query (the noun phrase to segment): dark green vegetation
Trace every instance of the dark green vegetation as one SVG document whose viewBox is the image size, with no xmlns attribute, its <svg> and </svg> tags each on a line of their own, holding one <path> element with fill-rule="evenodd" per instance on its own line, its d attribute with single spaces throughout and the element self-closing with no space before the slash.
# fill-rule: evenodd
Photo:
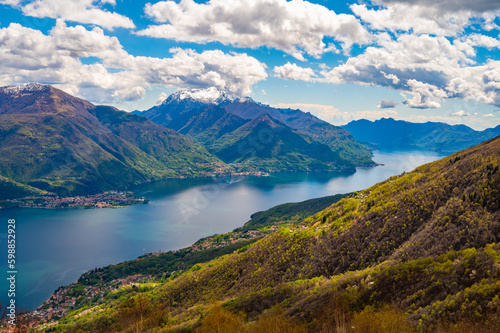
<svg viewBox="0 0 500 333">
<path fill-rule="evenodd" d="M 137 274 L 151 275 L 153 279 L 161 279 L 169 276 L 179 271 L 188 270 L 196 264 L 207 262 L 223 255 L 232 253 L 237 250 L 244 249 L 258 239 L 246 239 L 244 234 L 238 242 L 222 246 L 194 252 L 192 246 L 181 250 L 154 254 L 147 254 L 136 259 L 87 272 L 80 277 L 75 287 L 92 285 L 109 282 L 113 280 Z M 234 233 L 269 229 L 270 226 L 298 224 L 306 217 L 311 216 L 343 198 L 348 195 L 335 195 L 294 203 L 289 203 L 277 206 L 266 211 L 254 213 L 251 218 L 243 227 L 236 229 L 231 233 L 204 238 L 196 242 L 195 246 L 202 243 L 208 239 L 213 239 L 216 243 L 219 237 L 222 240 L 232 237 Z"/>
<path fill-rule="evenodd" d="M 16 182 L 1 176 L 0 177 L 0 200 L 13 199 L 20 198 L 33 195 L 42 195 L 47 193 L 45 192 L 27 185 Z"/>
<path fill-rule="evenodd" d="M 471 331 L 498 332 L 500 311 L 500 137 L 418 168 L 412 172 L 393 177 L 366 190 L 356 193 L 305 219 L 301 224 L 277 231 L 241 250 L 192 267 L 189 271 L 160 285 L 143 290 L 131 288 L 122 291 L 119 297 L 109 299 L 89 314 L 74 318 L 81 310 L 77 310 L 50 330 L 56 332 L 149 332 L 194 331 L 206 332 L 218 324 L 226 332 L 259 332 L 259 328 L 267 327 L 267 332 L 456 332 Z M 221 302 L 222 307 L 209 302 Z"/>
<path fill-rule="evenodd" d="M 260 168 L 266 171 L 334 171 L 350 173 L 355 173 L 354 164 L 333 151 L 326 145 L 313 141 L 306 137 L 295 132 L 290 128 L 273 119 L 269 115 L 265 115 L 248 122 L 231 132 L 224 135 L 209 147 L 210 151 L 227 163 L 245 163 L 256 168 Z"/>
<path fill-rule="evenodd" d="M 158 125 L 143 117 L 126 113 L 110 107 L 96 106 L 47 85 L 31 84 L 23 87 L 8 87 L 0 88 L 0 175 L 22 184 L 60 195 L 75 195 L 99 193 L 109 189 L 121 189 L 130 185 L 167 177 L 191 176 L 213 171 L 214 165 L 220 161 L 208 153 L 206 149 L 174 131 Z"/>
<path fill-rule="evenodd" d="M 223 247 L 193 252 L 191 248 L 182 249 L 177 251 L 171 251 L 155 255 L 150 254 L 139 257 L 138 259 L 89 271 L 80 277 L 77 284 L 87 286 L 103 282 L 106 283 L 113 280 L 137 274 L 147 275 L 151 275 L 153 279 L 161 279 L 191 268 L 195 265 L 200 263 L 204 263 L 224 255 L 228 254 L 245 247 L 254 242 L 254 240 L 244 240 Z"/>
<path fill-rule="evenodd" d="M 193 138 L 207 147 L 209 151 L 227 163 L 239 163 L 244 162 L 255 168 L 265 171 L 289 171 L 322 170 L 348 172 L 353 172 L 355 166 L 373 165 L 370 152 L 346 131 L 299 110 L 289 110 L 277 109 L 257 103 L 249 98 L 229 98 L 221 92 L 217 92 L 221 96 L 215 101 L 199 100 L 189 95 L 190 91 L 173 94 L 161 104 L 141 114 L 158 123 Z M 212 88 L 204 92 L 214 92 Z"/>
<path fill-rule="evenodd" d="M 445 154 L 453 153 L 470 147 L 500 135 L 500 126 L 482 131 L 476 131 L 464 125 L 451 125 L 443 123 L 432 122 L 422 123 L 412 123 L 400 120 L 395 120 L 391 118 L 384 118 L 376 121 L 362 120 L 353 121 L 342 127 L 351 133 L 355 139 L 377 149 L 399 149 L 403 150 L 412 149 L 423 149 Z"/>
<path fill-rule="evenodd" d="M 276 206 L 265 211 L 263 211 L 252 214 L 251 219 L 243 226 L 234 230 L 235 231 L 244 231 L 255 230 L 285 223 L 290 224 L 295 224 L 303 221 L 304 219 L 317 213 L 337 202 L 343 198 L 348 196 L 351 194 L 340 194 L 336 195 L 312 199 L 296 203 L 288 203 Z"/>
</svg>

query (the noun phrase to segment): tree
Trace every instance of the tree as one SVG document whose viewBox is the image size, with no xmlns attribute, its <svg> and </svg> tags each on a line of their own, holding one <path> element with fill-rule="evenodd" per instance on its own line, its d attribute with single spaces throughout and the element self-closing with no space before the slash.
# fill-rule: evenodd
<svg viewBox="0 0 500 333">
<path fill-rule="evenodd" d="M 319 313 L 315 322 L 316 329 L 315 331 L 319 333 L 345 333 L 350 332 L 350 312 L 347 300 L 343 298 L 339 295 L 335 293 L 328 301 L 326 305 L 323 310 Z"/>
<path fill-rule="evenodd" d="M 124 328 L 131 328 L 134 333 L 141 333 L 145 331 L 145 318 L 150 311 L 150 304 L 148 298 L 144 294 L 140 294 L 133 298 L 130 298 L 123 304 L 119 310 L 118 315 L 118 319 Z"/>
<path fill-rule="evenodd" d="M 352 322 L 353 330 L 354 333 L 409 333 L 414 331 L 403 311 L 387 306 L 376 312 L 372 307 L 367 307 L 361 312 L 355 315 Z"/>
</svg>

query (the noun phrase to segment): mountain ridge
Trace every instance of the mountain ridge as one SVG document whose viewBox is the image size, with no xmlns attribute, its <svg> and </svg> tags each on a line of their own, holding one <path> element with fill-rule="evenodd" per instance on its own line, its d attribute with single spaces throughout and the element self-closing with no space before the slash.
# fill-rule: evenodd
<svg viewBox="0 0 500 333">
<path fill-rule="evenodd" d="M 49 85 L 32 84 L 19 87 L 8 87 L 0 88 L 0 174 L 17 182 L 60 195 L 91 194 L 110 189 L 118 189 L 150 180 L 183 175 L 193 175 L 199 172 L 209 171 L 211 167 L 197 165 L 199 163 L 207 165 L 223 163 L 190 139 L 154 123 L 146 118 L 126 113 L 111 107 L 96 106 L 84 100 L 72 96 Z M 99 117 L 106 114 L 108 122 L 104 125 Z M 146 143 L 150 148 L 149 152 L 145 147 Z"/>
<path fill-rule="evenodd" d="M 353 164 L 341 157 L 327 146 L 312 140 L 294 131 L 268 114 L 264 114 L 247 122 L 232 132 L 225 134 L 213 143 L 211 150 L 217 156 L 227 163 L 256 163 L 270 170 L 303 171 L 320 171 L 355 172 Z"/>
<path fill-rule="evenodd" d="M 376 149 L 422 149 L 434 151 L 440 153 L 453 153 L 470 147 L 492 138 L 500 134 L 500 125 L 494 128 L 490 128 L 483 131 L 476 131 L 465 125 L 451 125 L 439 122 L 413 123 L 401 120 L 396 120 L 392 118 L 383 118 L 379 120 L 371 121 L 364 119 L 353 121 L 342 127 L 352 133 L 356 139 L 369 145 Z"/>
<path fill-rule="evenodd" d="M 206 133 L 204 129 L 187 131 L 183 132 L 184 126 L 190 123 L 197 122 L 199 117 L 210 118 L 207 113 L 211 111 L 222 117 L 229 119 L 232 115 L 232 130 L 237 130 L 236 125 L 251 121 L 264 115 L 269 114 L 273 118 L 300 134 L 329 147 L 344 160 L 349 161 L 356 166 L 371 166 L 375 165 L 371 158 L 371 154 L 368 149 L 359 143 L 346 131 L 323 121 L 310 114 L 299 110 L 283 109 L 278 109 L 259 103 L 248 97 L 242 98 L 237 97 L 217 99 L 212 99 L 209 103 L 205 103 L 203 98 L 199 99 L 192 96 L 200 93 L 200 90 L 184 90 L 171 95 L 161 104 L 143 112 L 135 112 L 147 117 L 153 121 L 164 126 L 178 130 L 204 144 L 213 144 L 211 134 L 217 133 L 219 129 L 216 121 L 211 122 L 213 126 Z M 223 92 L 217 90 L 217 96 L 223 96 Z M 186 96 L 181 98 L 178 96 Z"/>
<path fill-rule="evenodd" d="M 181 90 L 170 95 L 163 103 L 170 103 L 173 101 L 179 101 L 187 99 L 190 99 L 194 101 L 197 101 L 208 104 L 215 104 L 219 105 L 223 103 L 229 103 L 241 99 L 239 96 L 222 91 L 215 87 L 210 87 L 206 89 L 201 89 Z"/>
</svg>

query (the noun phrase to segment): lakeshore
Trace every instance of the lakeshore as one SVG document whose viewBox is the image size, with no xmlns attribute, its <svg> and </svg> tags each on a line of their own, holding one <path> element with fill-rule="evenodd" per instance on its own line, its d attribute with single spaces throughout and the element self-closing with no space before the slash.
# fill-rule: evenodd
<svg viewBox="0 0 500 333">
<path fill-rule="evenodd" d="M 89 307 L 85 304 L 103 300 L 108 296 L 117 295 L 126 288 L 147 288 L 155 285 L 168 278 L 174 279 L 190 268 L 188 260 L 179 262 L 174 270 L 164 272 L 160 275 L 144 274 L 134 274 L 117 278 L 107 281 L 102 277 L 102 272 L 107 268 L 97 268 L 85 273 L 78 281 L 67 286 L 62 286 L 55 290 L 48 300 L 35 310 L 23 315 L 25 320 L 31 328 L 42 329 L 58 324 L 59 320 L 69 314 L 76 318 L 94 312 L 105 311 L 98 306 Z M 231 245 L 240 250 L 241 245 L 261 239 L 266 235 L 290 224 L 282 221 L 278 224 L 263 230 L 251 230 L 243 232 L 234 232 L 206 237 L 201 239 L 191 246 L 182 249 L 164 252 L 154 252 L 143 255 L 132 261 L 146 260 L 150 258 L 166 256 L 174 254 L 187 255 L 198 252 L 224 248 Z"/>
<path fill-rule="evenodd" d="M 73 209 L 80 208 L 115 208 L 124 207 L 132 205 L 145 204 L 149 202 L 148 198 L 137 196 L 132 192 L 128 191 L 109 191 L 99 194 L 84 196 L 62 197 L 54 195 L 32 196 L 16 199 L 11 199 L 0 201 L 0 208 L 34 208 L 57 209 L 62 209 L 69 208 Z"/>
</svg>

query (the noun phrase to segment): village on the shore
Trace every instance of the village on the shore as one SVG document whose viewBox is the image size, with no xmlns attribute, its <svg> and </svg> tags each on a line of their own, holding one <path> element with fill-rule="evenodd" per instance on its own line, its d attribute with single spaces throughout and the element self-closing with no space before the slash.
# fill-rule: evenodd
<svg viewBox="0 0 500 333">
<path fill-rule="evenodd" d="M 135 274 L 122 278 L 114 279 L 110 281 L 82 287 L 75 284 L 58 288 L 47 301 L 35 310 L 24 314 L 26 321 L 28 321 L 30 327 L 40 329 L 49 327 L 57 324 L 60 319 L 72 311 L 84 302 L 103 298 L 110 293 L 118 292 L 124 288 L 131 288 L 135 286 L 156 285 L 156 278 L 150 275 Z M 265 230 L 252 230 L 240 232 L 235 232 L 207 237 L 186 248 L 172 251 L 172 252 L 183 251 L 191 253 L 223 247 L 241 241 L 258 239 L 263 237 L 270 232 L 278 230 L 280 226 L 275 225 Z M 83 307 L 81 311 L 74 316 L 82 316 L 94 312 L 103 311 L 97 306 L 90 308 Z M 143 258 L 159 256 L 164 253 L 160 251 L 146 254 L 135 260 L 139 260 Z M 183 273 L 182 268 L 177 271 L 165 272 L 166 276 L 172 276 Z"/>
<path fill-rule="evenodd" d="M 149 286 L 154 287 L 159 281 L 157 277 L 151 275 L 133 274 L 106 282 L 100 282 L 96 284 L 88 285 L 84 286 L 78 283 L 74 283 L 68 286 L 61 286 L 52 294 L 50 298 L 39 307 L 33 311 L 22 314 L 22 317 L 27 326 L 31 328 L 42 329 L 59 324 L 59 320 L 69 314 L 78 317 L 86 315 L 91 313 L 104 311 L 99 305 L 91 307 L 81 306 L 86 302 L 102 300 L 111 293 L 118 293 L 126 288 L 145 287 Z M 191 246 L 179 250 L 167 251 L 174 253 L 182 251 L 188 253 L 192 253 L 220 248 L 243 241 L 257 240 L 272 232 L 279 230 L 284 227 L 289 228 L 291 232 L 302 230 L 306 227 L 302 225 L 292 225 L 287 221 L 278 221 L 271 226 L 258 230 L 236 231 L 224 234 L 218 234 L 200 239 Z M 163 276 L 167 278 L 174 278 L 184 272 L 184 269 L 180 268 L 177 270 L 165 271 Z M 142 255 L 137 260 L 159 256 L 165 253 L 163 250 Z M 4 320 L 0 325 L 0 329 L 9 329 Z M 82 309 L 72 314 L 77 309 Z"/>
<path fill-rule="evenodd" d="M 99 194 L 84 196 L 62 197 L 55 195 L 29 196 L 23 198 L 0 201 L 0 208 L 15 208 L 19 207 L 24 208 L 50 208 L 54 209 L 73 208 L 97 208 L 114 207 L 114 208 L 140 204 L 145 204 L 149 202 L 147 198 L 134 195 L 133 192 L 127 191 L 109 191 Z"/>
</svg>

